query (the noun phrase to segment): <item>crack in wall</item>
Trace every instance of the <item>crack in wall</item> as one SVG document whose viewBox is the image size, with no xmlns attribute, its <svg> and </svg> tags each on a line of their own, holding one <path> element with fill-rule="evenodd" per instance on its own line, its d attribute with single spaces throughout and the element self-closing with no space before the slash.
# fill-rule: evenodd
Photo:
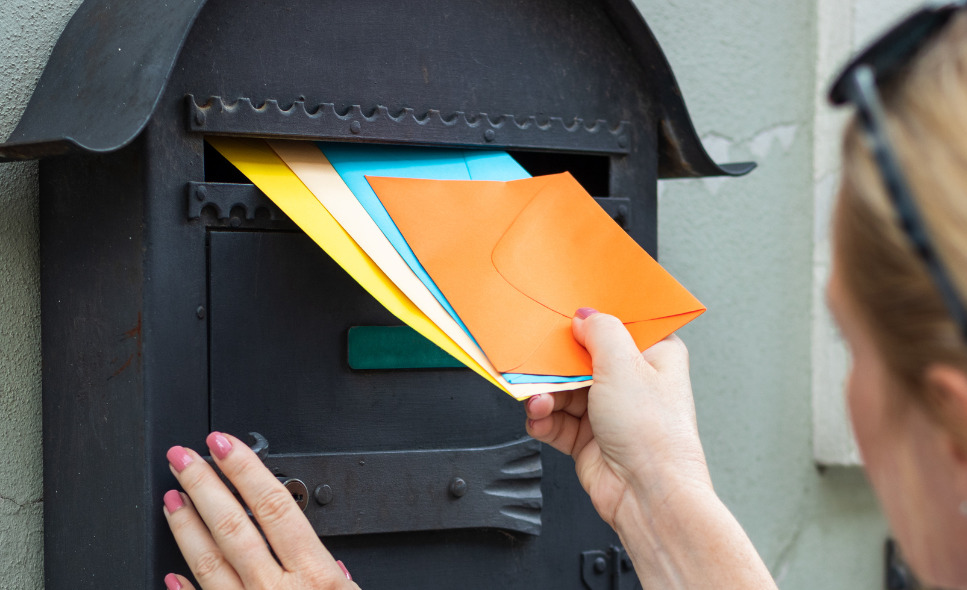
<svg viewBox="0 0 967 590">
<path fill-rule="evenodd" d="M 777 585 L 780 585 L 788 573 L 792 563 L 795 550 L 797 544 L 804 531 L 803 522 L 798 519 L 792 532 L 783 543 L 780 549 L 777 557 L 769 568 Z"/>
<path fill-rule="evenodd" d="M 4 503 L 10 503 L 17 506 L 17 511 L 29 509 L 42 504 L 43 502 L 43 498 L 39 498 L 22 502 L 10 497 L 0 494 L 0 506 Z"/>
</svg>

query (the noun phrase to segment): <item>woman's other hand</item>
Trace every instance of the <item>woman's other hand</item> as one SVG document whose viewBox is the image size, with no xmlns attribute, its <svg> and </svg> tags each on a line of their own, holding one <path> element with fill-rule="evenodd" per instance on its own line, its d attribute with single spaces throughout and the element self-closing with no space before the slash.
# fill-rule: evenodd
<svg viewBox="0 0 967 590">
<path fill-rule="evenodd" d="M 711 484 L 698 433 L 689 375 L 688 352 L 683 342 L 674 334 L 640 354 L 627 330 L 617 318 L 586 308 L 578 311 L 572 325 L 574 336 L 592 356 L 594 384 L 588 389 L 536 396 L 527 401 L 527 429 L 530 435 L 573 457 L 579 478 L 601 517 L 612 526 L 616 525 L 617 511 L 630 496 L 661 504 L 666 496 L 686 486 L 711 490 Z"/>
<path fill-rule="evenodd" d="M 172 490 L 164 495 L 164 512 L 179 547 L 195 577 L 204 590 L 284 590 L 349 590 L 358 588 L 341 562 L 337 562 L 323 545 L 291 495 L 250 449 L 240 439 L 213 431 L 206 441 L 216 463 L 250 508 L 264 535 L 264 539 L 243 508 L 215 472 L 200 455 L 190 449 L 178 446 L 171 448 L 167 455 L 171 469 L 187 494 Z M 170 574 L 164 579 L 168 590 L 193 589 L 193 585 L 183 576 Z"/>
</svg>

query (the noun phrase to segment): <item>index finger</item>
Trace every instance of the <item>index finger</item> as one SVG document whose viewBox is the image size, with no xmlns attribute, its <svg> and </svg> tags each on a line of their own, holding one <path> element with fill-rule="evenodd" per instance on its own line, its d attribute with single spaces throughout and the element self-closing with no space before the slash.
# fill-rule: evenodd
<svg viewBox="0 0 967 590">
<path fill-rule="evenodd" d="M 282 484 L 262 463 L 253 451 L 236 437 L 213 431 L 206 440 L 216 462 L 223 473 L 233 484 L 253 514 L 278 559 L 286 570 L 295 571 L 310 564 L 315 569 L 321 567 L 333 574 L 334 579 L 341 577 L 342 572 L 335 560 L 321 542 L 309 522 L 288 491 Z"/>
</svg>

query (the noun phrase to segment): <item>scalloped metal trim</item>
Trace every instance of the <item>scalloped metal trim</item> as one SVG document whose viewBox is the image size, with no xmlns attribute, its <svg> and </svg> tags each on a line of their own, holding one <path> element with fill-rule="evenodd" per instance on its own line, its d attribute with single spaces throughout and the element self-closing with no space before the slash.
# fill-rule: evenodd
<svg viewBox="0 0 967 590">
<path fill-rule="evenodd" d="M 243 218 L 248 221 L 253 221 L 257 218 L 259 211 L 265 211 L 269 220 L 276 221 L 289 219 L 284 213 L 254 185 L 242 185 L 222 183 L 196 182 L 192 181 L 187 184 L 188 198 L 188 211 L 187 216 L 189 220 L 200 219 L 205 208 L 211 208 L 217 220 L 222 221 L 231 219 L 234 212 L 240 213 L 239 219 Z"/>
<path fill-rule="evenodd" d="M 420 116 L 410 107 L 393 114 L 386 106 L 378 105 L 367 114 L 360 105 L 355 105 L 340 113 L 332 103 L 325 103 L 309 108 L 301 99 L 285 109 L 271 99 L 257 106 L 249 98 L 240 98 L 230 103 L 216 95 L 199 104 L 191 94 L 187 98 L 189 131 L 214 134 L 311 139 L 334 139 L 367 142 L 390 142 L 480 147 L 523 148 L 617 154 L 629 153 L 631 122 L 621 121 L 616 126 L 599 119 L 587 125 L 583 119 L 575 118 L 568 122 L 562 117 L 550 117 L 544 120 L 532 115 L 522 119 L 512 115 L 490 116 L 486 113 L 470 114 L 459 111 L 449 114 L 433 109 Z"/>
</svg>

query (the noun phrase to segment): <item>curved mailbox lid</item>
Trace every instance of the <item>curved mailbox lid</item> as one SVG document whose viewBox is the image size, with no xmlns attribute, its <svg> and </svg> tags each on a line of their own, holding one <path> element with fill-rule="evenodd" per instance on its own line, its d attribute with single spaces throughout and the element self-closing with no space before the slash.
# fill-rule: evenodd
<svg viewBox="0 0 967 590">
<path fill-rule="evenodd" d="M 78 8 L 57 43 L 19 124 L 4 144 L 0 145 L 0 161 L 28 160 L 74 152 L 110 152 L 125 146 L 139 135 L 151 117 L 164 90 L 178 55 L 205 0 L 87 0 Z"/>
<path fill-rule="evenodd" d="M 0 144 L 0 161 L 28 160 L 75 152 L 110 152 L 125 146 L 138 136 L 153 114 L 192 25 L 206 0 L 86 0 L 74 15 L 58 41 L 20 123 L 4 144 Z M 744 174 L 755 168 L 753 163 L 718 165 L 707 155 L 695 131 L 667 60 L 638 9 L 629 0 L 603 0 L 602 5 L 644 69 L 654 75 L 659 135 L 659 177 L 664 178 Z"/>
</svg>

